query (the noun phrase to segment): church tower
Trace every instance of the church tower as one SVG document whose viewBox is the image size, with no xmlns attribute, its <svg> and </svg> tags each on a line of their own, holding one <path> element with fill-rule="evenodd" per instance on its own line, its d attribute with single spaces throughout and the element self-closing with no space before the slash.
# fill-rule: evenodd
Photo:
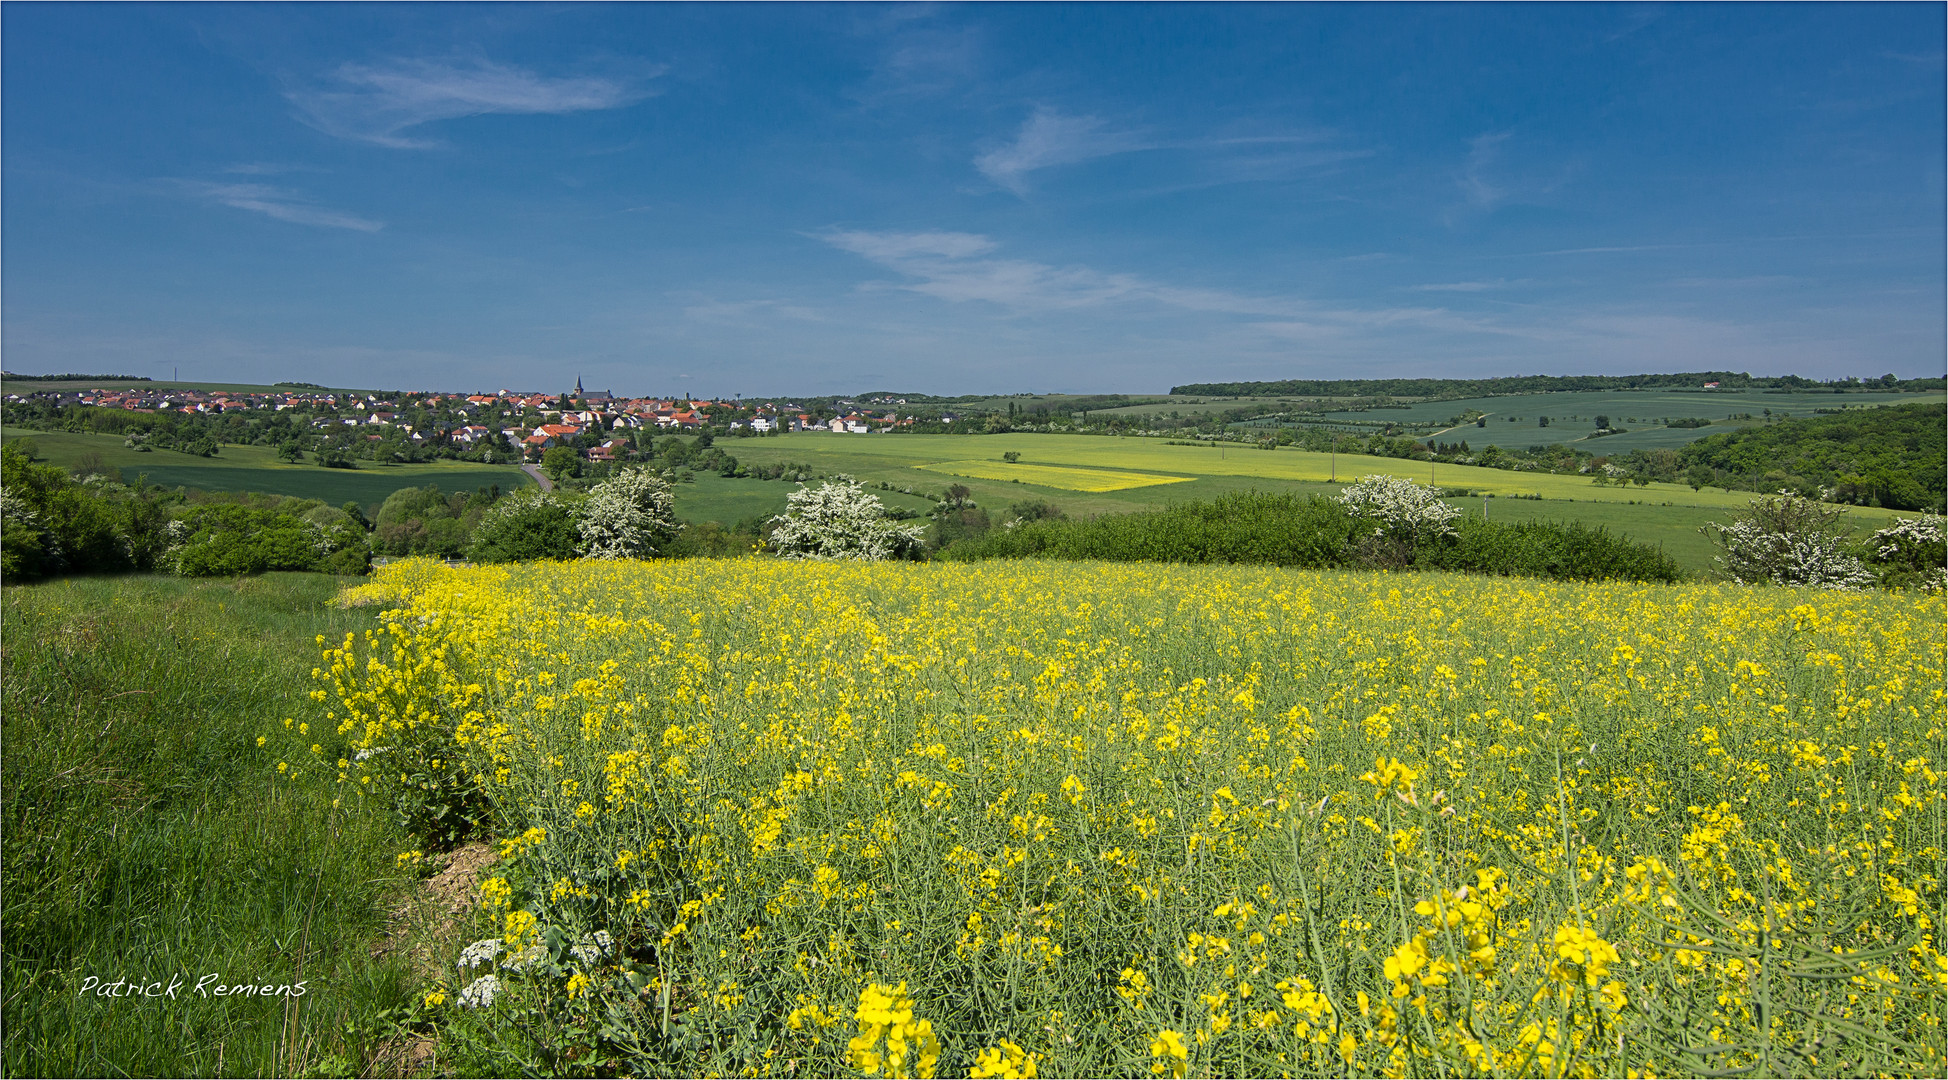
<svg viewBox="0 0 1948 1080">
<path fill-rule="evenodd" d="M 578 375 L 573 394 L 572 396 L 577 399 L 582 399 L 585 395 L 581 380 Z"/>
</svg>

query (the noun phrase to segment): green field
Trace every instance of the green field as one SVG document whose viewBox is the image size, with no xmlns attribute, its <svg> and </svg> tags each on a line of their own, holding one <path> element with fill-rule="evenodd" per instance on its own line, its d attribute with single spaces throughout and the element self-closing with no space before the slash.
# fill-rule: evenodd
<svg viewBox="0 0 1948 1080">
<path fill-rule="evenodd" d="M 1625 488 L 1594 485 L 1588 477 L 1518 472 L 1353 455 L 1332 455 L 1284 449 L 1268 451 L 1232 445 L 1186 446 L 1155 439 L 1015 433 L 1000 435 L 853 435 L 807 432 L 736 442 L 735 455 L 746 464 L 804 462 L 825 473 L 846 473 L 863 481 L 937 495 L 949 480 L 938 470 L 974 460 L 1004 470 L 1003 453 L 1020 452 L 1022 465 L 1111 469 L 1189 477 L 1183 482 L 1111 491 L 1085 492 L 1029 481 L 954 477 L 970 489 L 977 503 L 997 513 L 1015 501 L 1046 498 L 1074 517 L 1127 512 L 1248 490 L 1333 494 L 1345 483 L 1371 473 L 1402 476 L 1448 488 L 1468 488 L 1478 495 L 1453 501 L 1473 513 L 1482 513 L 1481 493 L 1494 493 L 1489 514 L 1496 520 L 1572 520 L 1603 525 L 1643 542 L 1662 545 L 1688 572 L 1708 571 L 1714 546 L 1697 531 L 1707 520 L 1725 520 L 1748 505 L 1752 494 L 1659 483 Z M 1876 529 L 1900 514 L 1881 509 L 1856 508 L 1854 521 Z M 753 481 L 721 481 L 787 491 L 791 485 Z"/>
<path fill-rule="evenodd" d="M 140 452 L 126 447 L 121 437 L 84 433 L 52 432 L 13 428 L 3 432 L 6 439 L 24 438 L 33 441 L 38 458 L 71 469 L 91 454 L 98 454 L 102 464 L 119 470 L 126 482 L 134 483 L 139 477 L 164 488 L 186 487 L 212 492 L 250 491 L 322 500 L 334 506 L 353 500 L 371 512 L 397 489 L 437 484 L 446 491 L 467 491 L 497 483 L 505 493 L 533 482 L 520 468 L 448 461 L 392 466 L 365 462 L 356 470 L 326 469 L 310 464 L 291 465 L 278 459 L 269 447 L 224 445 L 216 458 L 202 458 L 167 450 Z"/>
<path fill-rule="evenodd" d="M 1814 416 L 1816 410 L 1948 401 L 1940 391 L 1919 393 L 1875 392 L 1822 393 L 1803 391 L 1777 392 L 1754 390 L 1708 391 L 1618 391 L 1576 391 L 1423 401 L 1400 407 L 1321 414 L 1327 421 L 1393 423 L 1450 442 L 1468 441 L 1471 447 L 1494 445 L 1510 448 L 1569 443 L 1595 454 L 1615 454 L 1637 449 L 1675 448 L 1700 438 L 1764 421 L 1766 409 L 1776 418 Z M 1470 422 L 1449 429 L 1447 419 L 1475 409 L 1488 414 L 1486 428 Z M 1597 415 L 1607 416 L 1612 426 L 1626 428 L 1624 434 L 1591 438 Z M 1666 419 L 1700 418 L 1715 421 L 1710 427 L 1666 428 Z M 1543 416 L 1551 418 L 1549 428 L 1538 425 Z M 1758 420 L 1730 419 L 1748 414 Z"/>
</svg>

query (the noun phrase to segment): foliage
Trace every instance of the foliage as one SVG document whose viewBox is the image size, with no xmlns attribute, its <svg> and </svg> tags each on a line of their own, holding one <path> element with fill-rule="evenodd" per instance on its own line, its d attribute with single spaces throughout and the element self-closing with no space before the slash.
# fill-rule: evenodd
<svg viewBox="0 0 1948 1080">
<path fill-rule="evenodd" d="M 156 497 L 96 476 L 85 482 L 75 480 L 59 467 L 32 463 L 14 440 L 0 448 L 0 495 L 6 502 L 0 513 L 0 572 L 10 579 L 32 578 L 57 573 L 116 572 L 153 567 L 162 546 L 161 530 L 167 514 Z"/>
<path fill-rule="evenodd" d="M 1021 521 L 1015 528 L 991 531 L 979 540 L 947 548 L 946 557 L 964 561 L 994 558 L 1042 558 L 1120 561 L 1262 563 L 1282 566 L 1320 568 L 1342 565 L 1359 524 L 1332 500 L 1250 492 L 1225 495 L 1210 503 L 1188 502 L 1158 511 L 1075 520 L 1053 517 Z"/>
<path fill-rule="evenodd" d="M 568 497 L 532 489 L 522 489 L 498 502 L 482 516 L 467 551 L 467 558 L 475 562 L 492 563 L 576 558 L 582 538 L 577 523 L 579 504 Z"/>
<path fill-rule="evenodd" d="M 1948 584 L 1948 518 L 1938 515 L 1928 515 L 1919 518 L 1905 519 L 1890 527 L 1876 531 L 1865 543 L 1865 559 L 1884 587 L 1914 587 L 1933 592 L 1941 592 Z"/>
<path fill-rule="evenodd" d="M 788 559 L 837 559 L 873 561 L 916 557 L 920 551 L 924 530 L 921 526 L 902 525 L 887 519 L 883 503 L 855 480 L 843 476 L 814 488 L 801 488 L 789 494 L 787 513 L 772 518 L 771 550 Z"/>
<path fill-rule="evenodd" d="M 1820 495 L 1855 504 L 1940 513 L 1948 496 L 1948 422 L 1939 403 L 1852 410 L 1833 416 L 1790 420 L 1703 438 L 1678 451 L 1685 465 L 1699 465 L 1744 477 L 1799 478 L 1798 495 Z"/>
<path fill-rule="evenodd" d="M 447 494 L 435 483 L 419 488 L 402 488 L 388 496 L 380 508 L 373 526 L 372 546 L 376 552 L 390 556 L 427 555 L 456 559 L 464 555 L 475 529 L 487 510 L 498 497 L 498 484 L 472 493 Z"/>
<path fill-rule="evenodd" d="M 168 525 L 166 532 L 172 542 L 161 560 L 168 568 L 185 577 L 235 575 L 277 570 L 291 571 L 320 570 L 337 573 L 362 573 L 369 568 L 370 557 L 363 532 L 346 520 L 323 525 L 288 511 L 230 504 L 195 506 Z M 342 511 L 323 510 L 342 518 Z"/>
<path fill-rule="evenodd" d="M 672 488 L 665 476 L 642 469 L 627 469 L 594 487 L 583 506 L 577 523 L 581 553 L 590 559 L 649 558 L 666 552 L 669 544 L 683 527 L 675 518 Z"/>
<path fill-rule="evenodd" d="M 1215 567 L 823 564 L 747 560 L 707 564 L 595 563 L 504 569 L 389 568 L 357 596 L 391 598 L 386 631 L 323 657 L 324 710 L 350 717 L 303 768 L 330 779 L 330 761 L 432 719 L 482 786 L 503 856 L 480 896 L 505 956 L 437 1014 L 443 1046 L 494 1045 L 505 1072 L 564 1068 L 601 1074 L 842 1075 L 849 1069 L 1111 1075 L 1662 1075 L 1710 1073 L 1939 1075 L 1943 1052 L 1941 712 L 1943 599 L 1917 594 L 1776 593 L 1725 585 L 1589 585 Z M 342 779 L 347 798 L 394 783 L 390 764 L 371 760 Z"/>
<path fill-rule="evenodd" d="M 1842 520 L 1846 508 L 1824 504 L 1785 492 L 1752 500 L 1746 513 L 1729 524 L 1709 523 L 1704 530 L 1725 550 L 1718 560 L 1727 576 L 1742 584 L 1767 583 L 1841 589 L 1861 588 L 1874 584 L 1875 577 L 1851 551 L 1850 534 Z"/>
<path fill-rule="evenodd" d="M 944 549 L 944 558 L 962 561 L 997 558 L 1264 564 L 1306 568 L 1426 569 L 1581 580 L 1613 578 L 1675 582 L 1681 575 L 1675 563 L 1660 551 L 1592 527 L 1549 522 L 1493 523 L 1440 513 L 1419 502 L 1376 504 L 1446 532 L 1417 542 L 1373 535 L 1372 519 L 1356 518 L 1340 500 L 1252 492 L 1228 494 L 1210 503 L 1190 502 L 1158 511 L 1075 520 L 1057 518 L 1026 521 Z M 1403 499 L 1424 499 L 1410 492 Z"/>
<path fill-rule="evenodd" d="M 547 449 L 541 456 L 541 467 L 554 480 L 558 482 L 581 475 L 583 470 L 583 462 L 579 453 L 571 446 L 555 446 Z"/>
</svg>

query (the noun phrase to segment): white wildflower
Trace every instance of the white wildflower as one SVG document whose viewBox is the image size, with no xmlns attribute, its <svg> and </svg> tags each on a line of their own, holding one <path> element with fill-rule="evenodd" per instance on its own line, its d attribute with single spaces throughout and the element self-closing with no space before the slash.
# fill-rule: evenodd
<svg viewBox="0 0 1948 1080">
<path fill-rule="evenodd" d="M 497 975 L 490 973 L 481 977 L 463 989 L 459 995 L 458 1004 L 464 1008 L 487 1007 L 492 1005 L 500 990 L 500 986 Z"/>
<path fill-rule="evenodd" d="M 459 970 L 465 971 L 484 964 L 490 964 L 506 949 L 502 938 L 489 938 L 476 941 L 464 949 L 457 964 Z"/>
<path fill-rule="evenodd" d="M 570 952 L 572 957 L 584 966 L 591 966 L 611 953 L 613 945 L 613 937 L 606 930 L 597 930 L 582 937 L 581 943 L 571 947 Z"/>
</svg>

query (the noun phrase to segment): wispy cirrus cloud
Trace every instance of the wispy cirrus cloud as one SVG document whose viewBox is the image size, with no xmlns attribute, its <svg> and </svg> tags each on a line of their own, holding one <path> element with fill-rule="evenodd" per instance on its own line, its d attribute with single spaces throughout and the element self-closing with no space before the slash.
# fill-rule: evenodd
<svg viewBox="0 0 1948 1080">
<path fill-rule="evenodd" d="M 1407 287 L 1408 291 L 1429 292 L 1452 292 L 1469 293 L 1490 291 L 1530 284 L 1529 279 L 1524 279 L 1512 281 L 1504 278 L 1489 280 L 1482 280 L 1424 284 Z"/>
<path fill-rule="evenodd" d="M 1096 116 L 1067 115 L 1049 107 L 1037 107 L 1010 142 L 976 156 L 975 165 L 993 183 L 1019 195 L 1027 190 L 1027 176 L 1035 171 L 1156 147 L 1156 142 L 1136 132 L 1113 129 Z"/>
<path fill-rule="evenodd" d="M 559 114 L 624 107 L 649 95 L 650 91 L 637 83 L 604 76 L 547 77 L 528 70 L 477 60 L 462 63 L 421 59 L 400 59 L 377 64 L 346 63 L 334 70 L 322 85 L 292 90 L 286 93 L 307 123 L 331 135 L 395 148 L 426 148 L 437 144 L 433 140 L 412 134 L 413 129 L 442 120 L 486 114 Z M 661 67 L 648 71 L 646 78 L 662 74 Z"/>
<path fill-rule="evenodd" d="M 952 302 L 982 301 L 1025 314 L 1071 311 L 1122 303 L 1219 317 L 1230 316 L 1275 339 L 1312 338 L 1410 327 L 1502 335 L 1529 336 L 1526 331 L 1435 307 L 1345 308 L 1290 297 L 1245 295 L 1220 289 L 1180 286 L 1154 281 L 1137 274 L 1107 272 L 1084 266 L 1063 266 L 998 256 L 999 245 L 986 236 L 957 232 L 908 233 L 831 230 L 813 236 L 837 248 L 857 255 L 908 278 L 894 287 Z"/>
<path fill-rule="evenodd" d="M 291 189 L 258 183 L 219 183 L 199 181 L 176 181 L 180 189 L 194 198 L 221 205 L 262 214 L 289 223 L 329 228 L 338 228 L 371 233 L 384 229 L 384 223 L 350 213 L 319 206 L 307 196 Z"/>
</svg>

